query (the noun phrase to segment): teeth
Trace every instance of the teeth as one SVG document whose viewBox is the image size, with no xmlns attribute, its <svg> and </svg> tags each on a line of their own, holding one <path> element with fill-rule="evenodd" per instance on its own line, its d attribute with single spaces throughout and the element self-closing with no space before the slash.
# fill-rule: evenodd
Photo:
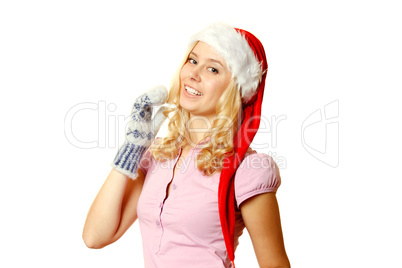
<svg viewBox="0 0 402 268">
<path fill-rule="evenodd" d="M 191 95 L 202 96 L 202 95 L 203 94 L 198 91 L 194 89 L 187 86 L 185 88 L 187 92 L 191 94 Z"/>
</svg>

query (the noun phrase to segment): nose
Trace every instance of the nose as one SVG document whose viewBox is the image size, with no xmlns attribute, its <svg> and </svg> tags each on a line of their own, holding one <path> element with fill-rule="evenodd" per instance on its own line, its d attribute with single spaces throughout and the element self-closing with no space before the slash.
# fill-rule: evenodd
<svg viewBox="0 0 402 268">
<path fill-rule="evenodd" d="M 201 78 L 200 75 L 200 71 L 201 71 L 199 67 L 198 66 L 194 66 L 196 67 L 192 68 L 188 75 L 188 76 L 191 80 L 199 82 Z"/>
</svg>

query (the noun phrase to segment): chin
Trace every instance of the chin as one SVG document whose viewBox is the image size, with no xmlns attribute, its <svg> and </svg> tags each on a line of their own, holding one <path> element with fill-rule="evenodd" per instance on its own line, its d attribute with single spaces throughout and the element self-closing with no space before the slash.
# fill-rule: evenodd
<svg viewBox="0 0 402 268">
<path fill-rule="evenodd" d="M 189 103 L 181 102 L 180 100 L 180 105 L 182 109 L 192 114 L 194 114 L 196 111 L 193 109 L 191 108 L 195 108 L 190 106 L 192 105 L 187 104 Z"/>
</svg>

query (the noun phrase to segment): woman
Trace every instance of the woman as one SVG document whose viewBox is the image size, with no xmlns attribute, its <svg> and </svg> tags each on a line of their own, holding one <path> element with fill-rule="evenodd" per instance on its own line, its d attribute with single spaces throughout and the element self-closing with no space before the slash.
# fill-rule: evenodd
<svg viewBox="0 0 402 268">
<path fill-rule="evenodd" d="M 83 232 L 84 241 L 89 248 L 101 248 L 119 239 L 138 217 L 142 236 L 145 267 L 234 267 L 234 253 L 245 226 L 249 232 L 260 267 L 290 267 L 284 246 L 278 206 L 275 194 L 280 184 L 280 174 L 275 162 L 268 155 L 255 153 L 249 147 L 259 126 L 267 65 L 264 49 L 260 41 L 249 32 L 220 23 L 209 26 L 192 37 L 189 50 L 174 80 L 167 101 L 169 106 L 161 108 L 151 120 L 152 106 L 163 104 L 168 96 L 162 88 L 154 88 L 138 98 L 133 106 L 132 119 L 127 132 L 127 138 L 119 150 L 112 164 L 113 168 L 90 208 Z M 151 143 L 165 116 L 169 116 L 168 135 Z"/>
</svg>

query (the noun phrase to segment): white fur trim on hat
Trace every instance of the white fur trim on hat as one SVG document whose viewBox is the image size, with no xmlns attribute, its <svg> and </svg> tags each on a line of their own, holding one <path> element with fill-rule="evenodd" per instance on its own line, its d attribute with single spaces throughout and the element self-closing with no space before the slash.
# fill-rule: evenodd
<svg viewBox="0 0 402 268">
<path fill-rule="evenodd" d="M 263 71 L 261 65 L 245 37 L 229 25 L 221 23 L 215 23 L 202 30 L 191 37 L 189 45 L 193 45 L 196 41 L 201 41 L 212 47 L 225 61 L 234 78 L 235 77 L 240 90 L 243 102 L 247 103 L 255 94 L 262 77 Z"/>
</svg>

